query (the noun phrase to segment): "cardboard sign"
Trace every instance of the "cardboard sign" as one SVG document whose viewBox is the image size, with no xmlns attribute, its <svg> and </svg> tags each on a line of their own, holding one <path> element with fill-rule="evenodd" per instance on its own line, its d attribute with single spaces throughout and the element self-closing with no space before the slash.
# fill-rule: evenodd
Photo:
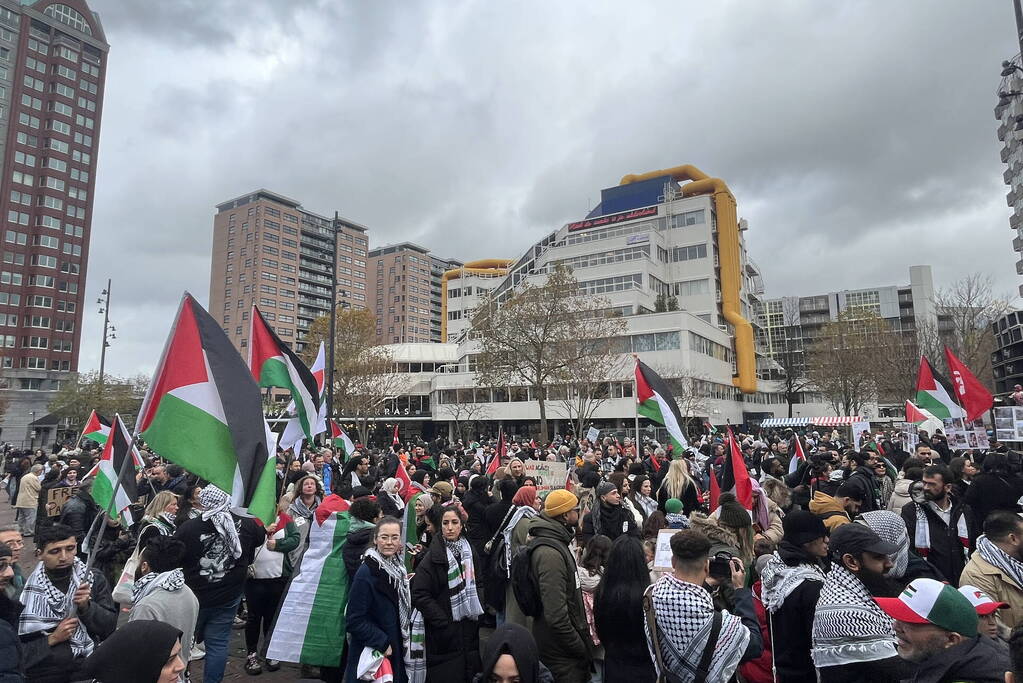
<svg viewBox="0 0 1023 683">
<path fill-rule="evenodd" d="M 524 463 L 524 476 L 534 478 L 537 483 L 537 492 L 541 493 L 557 489 L 564 488 L 568 472 L 566 463 L 526 459 Z"/>
<path fill-rule="evenodd" d="M 75 487 L 57 487 L 48 490 L 46 508 L 46 514 L 51 517 L 59 515 L 62 507 L 75 493 L 79 489 L 76 485 Z"/>
<path fill-rule="evenodd" d="M 861 436 L 864 431 L 870 432 L 870 421 L 858 421 L 851 424 L 851 428 L 854 440 L 854 447 L 856 451 L 861 451 Z"/>
<path fill-rule="evenodd" d="M 656 570 L 661 570 L 672 571 L 672 552 L 670 546 L 670 541 L 673 535 L 678 533 L 679 529 L 661 529 L 658 533 L 656 541 L 656 548 L 653 568 Z"/>
</svg>

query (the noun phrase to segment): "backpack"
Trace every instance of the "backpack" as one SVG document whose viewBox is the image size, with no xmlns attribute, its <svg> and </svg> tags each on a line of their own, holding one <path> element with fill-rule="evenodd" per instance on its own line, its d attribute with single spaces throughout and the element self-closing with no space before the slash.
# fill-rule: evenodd
<svg viewBox="0 0 1023 683">
<path fill-rule="evenodd" d="M 532 568 L 531 557 L 533 550 L 541 546 L 547 546 L 558 550 L 566 560 L 566 566 L 570 572 L 574 570 L 574 562 L 568 553 L 568 548 L 552 539 L 541 537 L 532 539 L 518 550 L 511 561 L 511 582 L 515 598 L 525 616 L 540 617 L 543 613 L 543 605 L 536 575 Z"/>
</svg>

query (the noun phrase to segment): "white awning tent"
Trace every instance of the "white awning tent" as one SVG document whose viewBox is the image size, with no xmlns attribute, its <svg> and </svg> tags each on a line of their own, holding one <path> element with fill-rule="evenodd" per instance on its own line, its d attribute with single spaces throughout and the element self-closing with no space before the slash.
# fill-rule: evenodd
<svg viewBox="0 0 1023 683">
<path fill-rule="evenodd" d="M 825 427 L 847 426 L 864 420 L 862 418 L 853 416 L 829 416 L 827 417 L 803 418 L 770 418 L 766 419 L 761 422 L 761 427 L 805 427 L 811 425 Z"/>
</svg>

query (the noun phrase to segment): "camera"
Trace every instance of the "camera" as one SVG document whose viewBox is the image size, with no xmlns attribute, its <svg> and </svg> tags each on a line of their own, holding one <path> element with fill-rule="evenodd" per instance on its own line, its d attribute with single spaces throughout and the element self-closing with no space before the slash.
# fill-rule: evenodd
<svg viewBox="0 0 1023 683">
<path fill-rule="evenodd" d="M 731 560 L 735 557 L 731 553 L 722 551 L 717 553 L 709 559 L 709 576 L 721 580 L 727 580 L 731 578 L 732 572 Z"/>
</svg>

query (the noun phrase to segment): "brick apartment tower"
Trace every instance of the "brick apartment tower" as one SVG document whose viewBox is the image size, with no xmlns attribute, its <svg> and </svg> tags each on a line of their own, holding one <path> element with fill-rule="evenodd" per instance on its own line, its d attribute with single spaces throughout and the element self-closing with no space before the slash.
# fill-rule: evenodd
<svg viewBox="0 0 1023 683">
<path fill-rule="evenodd" d="M 3 165 L 0 181 L 0 196 L 6 204 L 0 296 L 0 361 L 6 386 L 2 394 L 11 401 L 2 422 L 1 440 L 25 447 L 42 447 L 54 441 L 63 426 L 76 431 L 80 425 L 59 425 L 47 408 L 62 380 L 78 369 L 83 312 L 92 310 L 86 296 L 86 278 L 108 45 L 99 17 L 81 0 L 54 2 L 47 0 L 0 0 L 0 155 Z"/>
<path fill-rule="evenodd" d="M 379 344 L 441 342 L 441 293 L 440 280 L 445 270 L 461 267 L 461 262 L 434 256 L 426 248 L 408 242 L 373 249 L 369 253 L 369 275 L 373 290 L 370 297 L 370 307 L 376 317 L 376 339 Z"/>
<path fill-rule="evenodd" d="M 263 188 L 219 204 L 214 218 L 209 311 L 217 319 L 241 353 L 247 355 L 251 306 L 256 304 L 280 337 L 297 351 L 304 349 L 303 341 L 312 322 L 330 311 L 332 263 L 336 255 L 338 284 L 337 305 L 357 309 L 367 309 L 366 263 L 368 247 L 367 228 L 344 218 L 337 218 L 337 253 L 333 254 L 335 220 L 304 210 L 297 201 Z"/>
</svg>

